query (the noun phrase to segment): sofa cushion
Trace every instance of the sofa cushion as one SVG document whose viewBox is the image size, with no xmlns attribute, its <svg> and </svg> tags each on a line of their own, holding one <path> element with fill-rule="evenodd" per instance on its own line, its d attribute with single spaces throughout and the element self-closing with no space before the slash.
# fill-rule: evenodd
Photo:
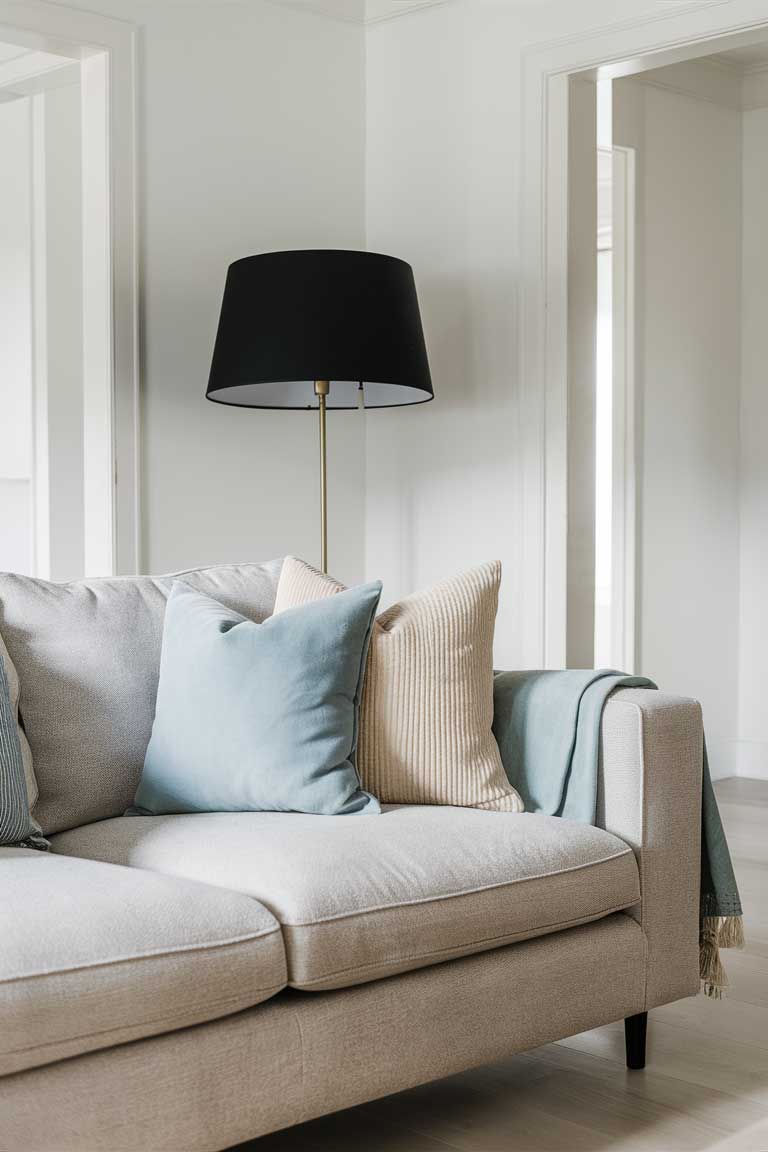
<svg viewBox="0 0 768 1152">
<path fill-rule="evenodd" d="M 149 740 L 155 707 L 165 604 L 175 577 L 132 577 L 91 579 L 61 585 L 14 574 L 0 574 L 0 632 L 20 679 L 20 715 L 31 749 L 40 798 L 32 813 L 46 834 L 122 813 L 133 801 Z M 272 610 L 281 561 L 264 564 L 229 565 L 186 572 L 182 577 L 189 586 L 211 596 L 250 619 L 262 621 Z"/>
<path fill-rule="evenodd" d="M 227 1015 L 263 1001 L 281 989 L 286 981 L 285 953 L 279 925 L 260 903 L 237 893 L 156 874 L 18 848 L 2 848 L 0 860 L 0 1075 Z"/>
<path fill-rule="evenodd" d="M 639 902 L 639 878 L 633 852 L 624 842 L 603 830 L 549 816 L 492 812 L 443 806 L 389 807 L 375 820 L 279 813 L 243 813 L 121 818 L 55 836 L 53 851 L 113 861 L 202 880 L 253 895 L 272 911 L 283 927 L 290 985 L 307 990 L 343 987 L 500 946 L 596 919 Z"/>
</svg>

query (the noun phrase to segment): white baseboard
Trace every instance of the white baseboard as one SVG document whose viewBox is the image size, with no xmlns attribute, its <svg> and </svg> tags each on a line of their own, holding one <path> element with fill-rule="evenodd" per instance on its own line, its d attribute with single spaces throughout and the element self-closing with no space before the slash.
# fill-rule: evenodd
<svg viewBox="0 0 768 1152">
<path fill-rule="evenodd" d="M 738 742 L 739 751 L 738 762 L 738 775 L 744 777 L 763 780 L 768 780 L 768 741 L 757 741 L 743 740 Z"/>
<path fill-rule="evenodd" d="M 711 775 L 713 780 L 735 777 L 740 777 L 764 780 L 768 780 L 768 741 L 734 739 L 708 739 L 708 753 Z"/>
<path fill-rule="evenodd" d="M 734 739 L 720 739 L 713 737 L 707 737 L 707 748 L 710 773 L 713 780 L 719 780 L 739 775 L 738 741 Z"/>
</svg>

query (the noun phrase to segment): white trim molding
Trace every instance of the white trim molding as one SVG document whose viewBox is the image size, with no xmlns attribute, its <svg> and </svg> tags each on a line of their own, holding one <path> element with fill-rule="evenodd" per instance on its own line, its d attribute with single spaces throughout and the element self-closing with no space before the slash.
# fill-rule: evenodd
<svg viewBox="0 0 768 1152">
<path fill-rule="evenodd" d="M 352 24 L 363 27 L 365 23 L 365 0 L 265 0 L 265 2 L 277 7 L 314 15 L 321 18 L 347 24 Z"/>
<path fill-rule="evenodd" d="M 756 779 L 768 780 L 768 741 L 739 739 L 734 741 L 735 751 L 734 775 Z"/>
<path fill-rule="evenodd" d="M 768 37 L 768 13 L 764 0 L 712 0 L 703 4 L 666 5 L 636 19 L 590 29 L 578 35 L 529 46 L 523 53 L 522 66 L 521 258 L 520 420 L 523 431 L 523 509 L 520 549 L 525 564 L 521 576 L 526 607 L 522 658 L 527 666 L 561 667 L 565 665 L 567 612 L 567 450 L 568 76 L 579 71 L 595 78 L 625 76 L 747 45 Z"/>
<path fill-rule="evenodd" d="M 613 377 L 613 426 L 612 539 L 611 664 L 631 674 L 636 672 L 636 480 L 635 317 L 635 256 L 636 178 L 634 149 L 614 146 L 612 150 L 613 164 Z"/>
<path fill-rule="evenodd" d="M 366 0 L 366 13 L 365 24 L 369 25 L 386 22 L 437 7 L 442 7 L 461 2 L 461 0 Z"/>
<path fill-rule="evenodd" d="M 428 9 L 462 2 L 462 0 L 265 0 L 268 3 L 302 12 L 307 12 L 323 18 L 339 22 L 355 24 L 362 27 L 390 21 Z"/>
<path fill-rule="evenodd" d="M 713 780 L 734 777 L 768 780 L 768 741 L 734 738 L 707 737 L 708 759 Z"/>
<path fill-rule="evenodd" d="M 88 461 L 89 477 L 86 515 L 98 543 L 86 551 L 91 575 L 137 572 L 140 566 L 139 497 L 138 271 L 137 252 L 135 27 L 128 23 L 42 0 L 0 0 L 0 40 L 79 62 L 83 100 L 83 178 L 84 184 L 83 257 L 88 285 L 84 294 L 85 388 L 94 402 L 94 434 L 102 447 Z"/>
</svg>

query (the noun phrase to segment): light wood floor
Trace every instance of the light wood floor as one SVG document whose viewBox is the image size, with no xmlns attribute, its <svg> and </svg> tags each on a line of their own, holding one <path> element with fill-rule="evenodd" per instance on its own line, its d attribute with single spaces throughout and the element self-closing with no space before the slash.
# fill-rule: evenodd
<svg viewBox="0 0 768 1152">
<path fill-rule="evenodd" d="M 650 1013 L 647 1069 L 641 1073 L 624 1069 L 623 1024 L 607 1026 L 491 1065 L 269 1136 L 242 1147 L 258 1152 L 442 1152 L 449 1148 L 466 1152 L 603 1152 L 658 1152 L 707 1149 L 718 1152 L 768 1152 L 768 783 L 735 779 L 718 782 L 717 792 L 745 906 L 747 945 L 745 952 L 726 951 L 724 957 L 731 984 L 727 999 L 718 1003 L 698 996 Z"/>
</svg>

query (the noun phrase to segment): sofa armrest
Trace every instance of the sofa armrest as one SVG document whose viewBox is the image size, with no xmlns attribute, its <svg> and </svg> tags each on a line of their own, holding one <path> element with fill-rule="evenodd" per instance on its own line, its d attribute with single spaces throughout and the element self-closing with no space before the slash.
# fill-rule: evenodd
<svg viewBox="0 0 768 1152">
<path fill-rule="evenodd" d="M 608 700 L 602 715 L 597 824 L 629 843 L 636 854 L 640 876 L 641 904 L 631 911 L 644 930 L 647 943 L 646 1009 L 698 992 L 699 985 L 698 934 L 700 871 L 700 829 L 703 733 L 701 709 L 695 701 L 645 689 L 620 689 Z"/>
</svg>

